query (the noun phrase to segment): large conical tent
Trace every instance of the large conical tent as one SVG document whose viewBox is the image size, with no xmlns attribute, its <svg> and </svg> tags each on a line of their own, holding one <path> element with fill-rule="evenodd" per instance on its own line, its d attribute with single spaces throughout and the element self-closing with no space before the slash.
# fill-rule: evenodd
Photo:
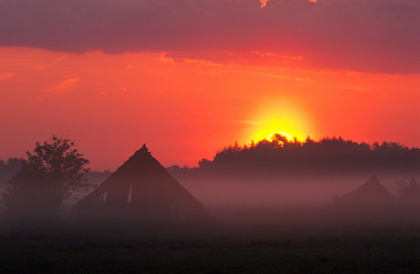
<svg viewBox="0 0 420 274">
<path fill-rule="evenodd" d="M 338 196 L 334 197 L 337 203 L 352 206 L 364 206 L 369 205 L 373 206 L 376 205 L 380 206 L 395 203 L 397 198 L 389 192 L 377 179 L 376 176 L 372 176 L 368 181 L 355 190 L 345 195 L 340 197 Z"/>
<path fill-rule="evenodd" d="M 206 208 L 170 175 L 164 167 L 152 156 L 145 145 L 144 146 L 132 156 L 108 178 L 91 193 L 77 203 L 73 208 L 74 215 L 75 219 L 83 221 L 91 221 L 96 219 L 114 222 L 145 224 L 181 224 L 198 223 L 209 218 Z"/>
</svg>

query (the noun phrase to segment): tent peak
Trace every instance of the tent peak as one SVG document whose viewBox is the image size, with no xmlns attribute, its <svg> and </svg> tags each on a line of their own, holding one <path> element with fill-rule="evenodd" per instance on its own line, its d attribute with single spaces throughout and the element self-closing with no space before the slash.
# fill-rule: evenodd
<svg viewBox="0 0 420 274">
<path fill-rule="evenodd" d="M 142 153 L 148 153 L 150 154 L 149 150 L 146 145 L 147 144 L 143 144 L 143 146 L 138 151 L 137 150 L 135 154 Z"/>
<path fill-rule="evenodd" d="M 379 181 L 375 175 L 372 175 L 369 180 L 364 184 L 367 185 L 365 184 L 369 185 L 378 185 L 382 186 L 382 185 Z"/>
</svg>

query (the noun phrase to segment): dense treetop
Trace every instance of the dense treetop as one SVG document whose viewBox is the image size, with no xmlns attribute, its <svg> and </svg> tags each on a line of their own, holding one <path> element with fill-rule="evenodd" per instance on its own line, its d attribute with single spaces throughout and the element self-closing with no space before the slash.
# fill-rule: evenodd
<svg viewBox="0 0 420 274">
<path fill-rule="evenodd" d="M 364 142 L 360 143 L 350 140 L 345 140 L 340 137 L 326 138 L 315 140 L 308 137 L 303 143 L 295 139 L 291 141 L 281 135 L 275 135 L 271 141 L 263 140 L 256 143 L 241 145 L 237 143 L 227 146 L 216 153 L 212 160 L 202 159 L 199 163 L 199 167 L 194 169 L 171 167 L 171 171 L 212 174 L 229 175 L 235 176 L 240 175 L 268 176 L 282 174 L 300 174 L 305 175 L 338 174 L 358 172 L 405 172 L 414 173 L 420 171 L 420 148 L 409 148 L 402 144 L 393 142 L 388 142 L 368 144 Z"/>
</svg>

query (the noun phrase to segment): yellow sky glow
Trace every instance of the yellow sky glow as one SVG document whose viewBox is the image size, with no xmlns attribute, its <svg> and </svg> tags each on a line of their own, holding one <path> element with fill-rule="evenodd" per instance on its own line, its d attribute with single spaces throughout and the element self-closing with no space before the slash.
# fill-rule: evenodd
<svg viewBox="0 0 420 274">
<path fill-rule="evenodd" d="M 245 134 L 255 142 L 268 138 L 276 133 L 284 133 L 287 138 L 290 134 L 292 140 L 295 136 L 300 141 L 306 140 L 307 136 L 313 134 L 311 123 L 309 118 L 299 106 L 298 102 L 292 98 L 269 98 L 261 103 L 255 112 L 255 118 L 254 122 L 249 123 L 250 126 Z"/>
</svg>

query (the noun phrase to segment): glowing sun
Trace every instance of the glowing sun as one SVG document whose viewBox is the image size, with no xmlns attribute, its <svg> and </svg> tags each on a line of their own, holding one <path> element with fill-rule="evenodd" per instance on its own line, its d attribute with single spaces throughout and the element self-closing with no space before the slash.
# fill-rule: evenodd
<svg viewBox="0 0 420 274">
<path fill-rule="evenodd" d="M 272 141 L 275 135 L 278 134 L 284 136 L 288 141 L 292 141 L 295 138 L 299 140 L 304 140 L 307 136 L 303 134 L 297 128 L 296 130 L 295 124 L 292 120 L 286 121 L 288 120 L 269 119 L 271 120 L 260 121 L 262 122 L 255 123 L 256 127 L 253 135 L 252 140 L 256 142 L 264 140 Z"/>
<path fill-rule="evenodd" d="M 273 99 L 262 102 L 261 104 L 252 115 L 255 118 L 251 121 L 247 121 L 248 125 L 247 130 L 248 140 L 252 140 L 256 142 L 263 140 L 273 141 L 272 140 L 275 134 L 279 134 L 285 137 L 289 141 L 293 141 L 295 138 L 299 141 L 304 141 L 307 137 L 310 131 L 310 120 L 298 103 L 292 100 L 284 99 Z"/>
</svg>

